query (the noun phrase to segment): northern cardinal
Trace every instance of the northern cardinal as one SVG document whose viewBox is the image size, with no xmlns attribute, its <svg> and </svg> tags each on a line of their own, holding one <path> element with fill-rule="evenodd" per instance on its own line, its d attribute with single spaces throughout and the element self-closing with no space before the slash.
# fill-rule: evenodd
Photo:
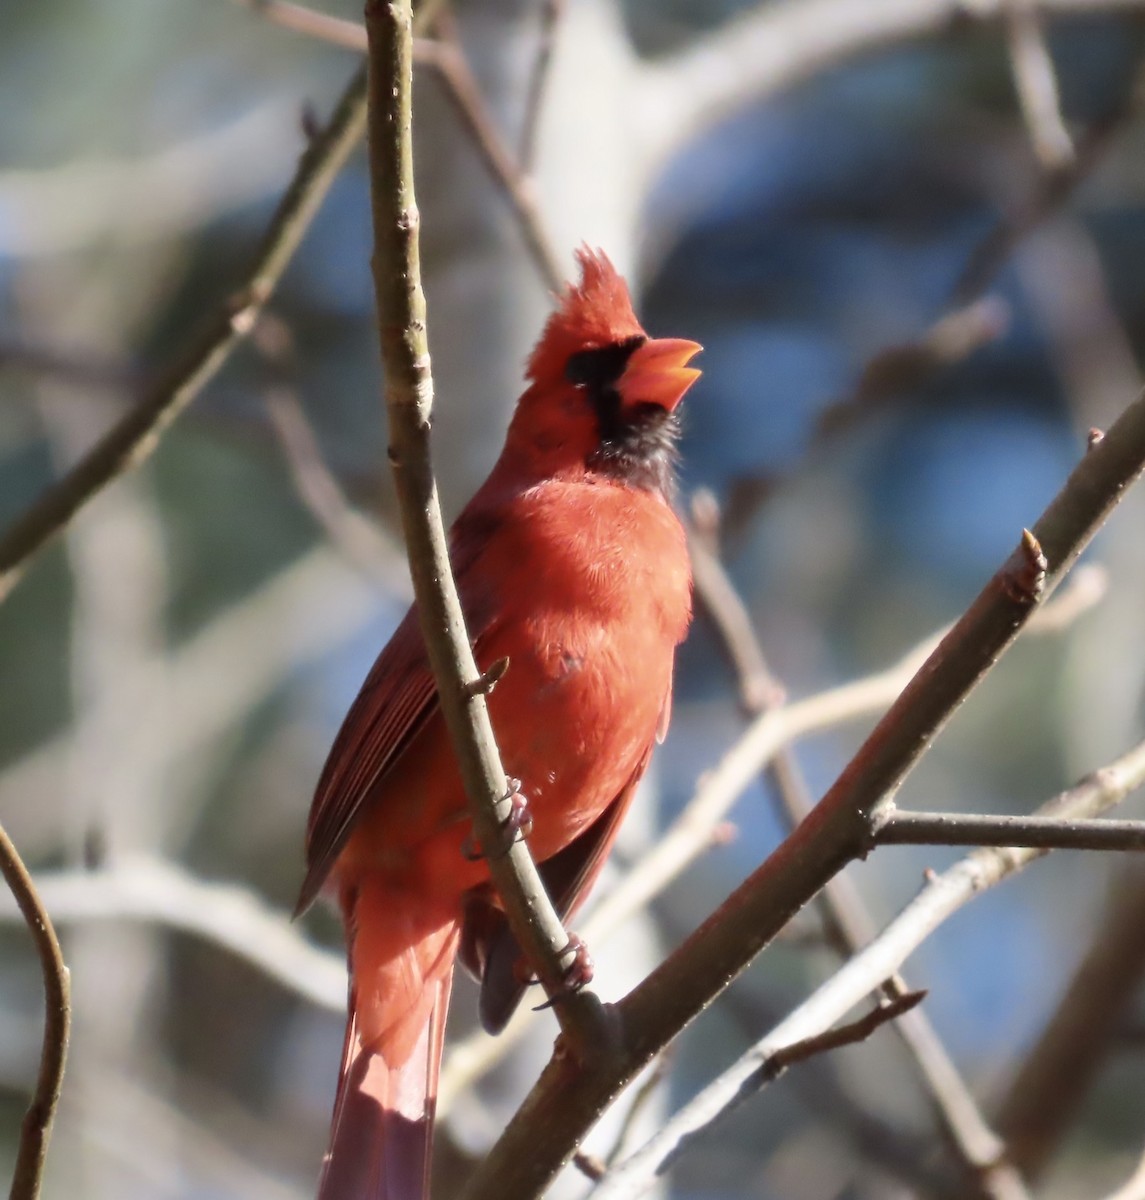
<svg viewBox="0 0 1145 1200">
<path fill-rule="evenodd" d="M 480 670 L 507 658 L 508 668 L 488 700 L 504 766 L 528 804 L 530 848 L 561 916 L 574 913 L 599 872 L 670 713 L 674 652 L 691 619 L 691 578 L 683 530 L 671 506 L 678 426 L 675 408 L 700 372 L 686 365 L 700 348 L 694 341 L 648 338 L 634 315 L 626 285 L 605 255 L 579 250 L 582 283 L 566 287 L 527 365 L 528 387 L 518 402 L 499 461 L 451 530 L 451 559 Z M 425 1200 L 428 1162 L 444 1027 L 455 957 L 481 978 L 481 1016 L 490 1031 L 502 1028 L 522 994 L 519 952 L 481 859 L 472 852 L 471 823 L 415 613 L 412 608 L 382 651 L 344 722 L 317 786 L 307 830 L 307 871 L 298 906 L 299 913 L 326 887 L 340 902 L 347 934 L 350 974 L 348 1026 L 319 1200 Z"/>
</svg>

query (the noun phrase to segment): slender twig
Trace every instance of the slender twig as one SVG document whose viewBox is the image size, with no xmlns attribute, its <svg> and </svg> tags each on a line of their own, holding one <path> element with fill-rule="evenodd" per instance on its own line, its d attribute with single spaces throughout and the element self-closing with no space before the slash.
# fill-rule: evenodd
<svg viewBox="0 0 1145 1200">
<path fill-rule="evenodd" d="M 765 713 L 754 722 L 712 771 L 703 778 L 695 793 L 673 823 L 618 884 L 593 907 L 581 930 L 590 943 L 607 936 L 659 895 L 712 845 L 733 805 L 748 782 L 784 747 L 801 738 L 850 721 L 879 714 L 893 702 L 941 639 L 945 630 L 923 641 L 886 670 Z M 534 1015 L 522 1008 L 495 1040 L 479 1032 L 456 1044 L 449 1053 L 440 1079 L 438 1107 L 443 1112 L 463 1090 L 503 1058 L 531 1026 Z M 1081 568 L 1057 596 L 1031 619 L 1027 634 L 1059 631 L 1092 607 L 1104 593 L 1104 573 L 1097 567 Z"/>
<path fill-rule="evenodd" d="M 768 1083 L 776 1080 L 786 1069 L 815 1055 L 864 1041 L 885 1024 L 916 1008 L 926 998 L 926 990 L 918 990 L 889 999 L 853 1022 L 805 1038 L 782 1047 L 771 1054 L 761 1067 L 763 1077 Z"/>
<path fill-rule="evenodd" d="M 0 600 L 12 590 L 30 559 L 67 526 L 75 513 L 112 481 L 147 459 L 168 427 L 212 379 L 237 343 L 249 334 L 330 187 L 365 129 L 365 73 L 360 70 L 349 84 L 324 131 L 312 140 L 303 154 L 296 175 L 275 212 L 254 261 L 243 282 L 193 340 L 172 370 L 95 445 L 66 475 L 56 482 L 0 536 Z"/>
<path fill-rule="evenodd" d="M 873 839 L 877 845 L 901 844 L 924 845 L 1039 847 L 1049 849 L 1079 849 L 1101 851 L 1145 851 L 1145 821 L 1130 820 L 1118 821 L 1078 819 L 1070 820 L 1050 817 L 903 811 L 896 809 L 882 814 Z"/>
<path fill-rule="evenodd" d="M 1056 74 L 1036 0 L 1008 0 L 1005 22 L 1008 47 L 1015 84 L 1022 111 L 1036 155 L 1046 171 L 1055 171 L 1070 165 L 1074 156 L 1074 148 L 1062 116 Z"/>
<path fill-rule="evenodd" d="M 436 38 L 415 37 L 412 51 L 414 62 L 435 69 L 494 182 L 499 186 L 514 213 L 528 252 L 543 280 L 552 291 L 559 291 L 565 277 L 539 210 L 533 182 L 496 125 L 470 67 L 450 13 L 436 3 L 423 3 L 415 15 L 415 31 L 435 27 Z M 236 0 L 272 20 L 301 33 L 352 49 L 365 50 L 367 43 L 366 28 L 354 22 L 336 19 L 284 0 Z"/>
<path fill-rule="evenodd" d="M 971 1182 L 990 1200 L 1025 1200 L 1027 1193 L 1016 1171 L 1003 1160 L 1003 1142 L 989 1126 L 926 1014 L 919 1008 L 894 1024 L 932 1101 L 941 1126 Z M 782 702 L 782 690 L 770 674 L 748 614 L 715 549 L 718 515 L 714 498 L 698 507 L 693 502 L 693 520 L 703 516 L 709 537 L 691 541 L 696 594 L 718 630 L 740 681 L 741 704 L 750 714 L 753 702 L 761 710 Z M 845 871 L 828 881 L 816 902 L 826 940 L 841 958 L 851 957 L 873 938 L 877 927 L 858 888 Z M 778 750 L 770 765 L 778 799 L 789 832 L 811 813 L 813 799 L 789 745 Z M 897 974 L 882 982 L 881 991 L 890 1001 L 910 993 L 912 988 Z M 1039 611 L 1026 629 L 1029 633 L 1050 623 L 1046 620 L 1068 596 L 1060 595 L 1055 602 Z M 1071 583 L 1086 592 L 1089 584 L 1078 571 Z"/>
<path fill-rule="evenodd" d="M 290 381 L 294 362 L 294 338 L 287 323 L 266 313 L 252 334 L 252 342 L 270 368 L 271 381 L 263 396 L 271 428 L 286 460 L 297 495 L 333 543 L 362 572 L 388 589 L 404 558 L 401 548 L 381 527 L 354 508 L 324 458 L 317 436 Z"/>
<path fill-rule="evenodd" d="M 234 0 L 240 5 L 253 11 L 266 20 L 297 33 L 349 49 L 361 52 L 365 50 L 365 32 L 360 23 L 321 12 L 306 6 L 285 0 Z"/>
<path fill-rule="evenodd" d="M 523 171 L 492 118 L 469 64 L 453 24 L 444 13 L 437 17 L 436 26 L 441 40 L 422 42 L 419 60 L 436 68 L 457 111 L 490 173 L 510 204 L 530 256 L 543 280 L 551 290 L 558 291 L 563 283 L 564 274 L 541 217 L 533 182 Z"/>
<path fill-rule="evenodd" d="M 542 0 L 541 11 L 541 21 L 536 54 L 528 83 L 518 156 L 522 171 L 528 174 L 532 172 L 536 161 L 541 114 L 554 51 L 557 32 L 564 12 L 565 0 Z"/>
<path fill-rule="evenodd" d="M 1001 300 L 984 294 L 1019 244 L 1058 211 L 1098 166 L 1118 136 L 1141 107 L 1143 88 L 1132 88 L 1123 103 L 1083 132 L 1069 161 L 1040 178 L 1031 195 L 1012 212 L 1001 217 L 972 248 L 951 291 L 948 307 L 918 338 L 880 350 L 865 364 L 853 389 L 825 407 L 817 421 L 806 456 L 825 448 L 841 433 L 922 387 L 927 381 L 1005 334 L 1009 323 L 1009 310 Z M 769 499 L 795 471 L 747 477 L 735 481 L 727 524 L 737 530 L 743 527 L 761 503 Z M 1030 0 L 1003 0 L 1022 4 Z"/>
<path fill-rule="evenodd" d="M 287 464 L 297 495 L 333 543 L 363 574 L 387 587 L 393 580 L 398 562 L 404 560 L 400 547 L 377 523 L 366 517 L 351 504 L 322 456 L 316 435 L 296 394 L 286 387 L 274 385 L 265 390 L 264 399 L 271 426 Z"/>
<path fill-rule="evenodd" d="M 9 1200 L 35 1200 L 39 1195 L 51 1130 L 60 1095 L 69 1042 L 71 1013 L 69 975 L 51 919 L 18 852 L 4 829 L 0 826 L 0 868 L 31 934 L 40 960 L 45 1002 L 45 1015 L 40 1064 L 33 1096 L 22 1123 Z"/>
<path fill-rule="evenodd" d="M 1055 171 L 1043 175 L 1030 196 L 1011 213 L 1001 217 L 977 244 L 968 257 L 951 294 L 951 306 L 959 307 L 982 295 L 991 284 L 1018 244 L 1059 209 L 1091 174 L 1141 107 L 1141 92 L 1135 88 L 1121 105 L 1086 129 L 1077 140 L 1071 160 Z"/>
<path fill-rule="evenodd" d="M 615 1006 L 621 1043 L 604 1059 L 583 1067 L 568 1056 L 553 1059 L 487 1159 L 476 1170 L 466 1192 L 467 1200 L 486 1200 L 509 1193 L 524 1198 L 538 1194 L 567 1160 L 584 1132 L 645 1064 L 725 988 L 786 923 L 845 864 L 866 851 L 878 806 L 891 798 L 957 708 L 1004 653 L 1033 612 L 1088 543 L 1126 489 L 1145 468 L 1145 398 L 1140 396 L 1078 464 L 1057 497 L 909 684 L 811 815 L 678 950 Z"/>
<path fill-rule="evenodd" d="M 575 1062 L 608 1054 L 611 1025 L 601 1004 L 592 992 L 567 993 L 563 972 L 576 954 L 551 904 L 524 840 L 516 839 L 505 853 L 500 849 L 511 813 L 511 799 L 482 691 L 473 686 L 479 679 L 450 565 L 438 493 L 431 465 L 429 432 L 433 396 L 418 248 L 419 217 L 414 194 L 412 134 L 412 18 L 409 0 L 370 0 L 366 9 L 369 57 L 371 191 L 375 240 L 374 273 L 390 433 L 390 453 L 423 636 L 436 681 L 441 707 L 464 780 L 474 827 L 515 936 L 550 997 Z"/>
<path fill-rule="evenodd" d="M 758 1078 L 759 1066 L 779 1051 L 829 1027 L 896 970 L 943 921 L 986 890 L 1045 854 L 1046 850 L 993 848 L 975 852 L 946 872 L 930 880 L 916 899 L 876 938 L 743 1057 L 666 1122 L 664 1128 L 639 1151 L 614 1170 L 594 1196 L 594 1200 L 636 1197 L 653 1184 L 686 1142 L 755 1093 L 764 1081 Z M 1117 803 L 1145 781 L 1145 746 L 1144 742 L 1128 754 L 1052 800 L 1039 811 L 1042 815 L 1073 819 L 1096 814 Z"/>
</svg>

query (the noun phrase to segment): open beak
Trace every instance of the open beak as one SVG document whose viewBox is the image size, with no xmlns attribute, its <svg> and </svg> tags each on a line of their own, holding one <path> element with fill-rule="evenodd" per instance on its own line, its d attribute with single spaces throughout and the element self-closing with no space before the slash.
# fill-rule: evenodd
<svg viewBox="0 0 1145 1200">
<path fill-rule="evenodd" d="M 655 403 L 671 413 L 689 388 L 700 377 L 701 371 L 686 365 L 703 348 L 697 343 L 686 339 L 662 338 L 648 340 L 631 355 L 618 385 L 625 404 Z"/>
</svg>

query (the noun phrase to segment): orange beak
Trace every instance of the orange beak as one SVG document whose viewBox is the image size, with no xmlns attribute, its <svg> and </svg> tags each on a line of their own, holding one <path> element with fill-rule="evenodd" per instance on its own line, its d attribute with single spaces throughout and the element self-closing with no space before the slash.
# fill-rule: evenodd
<svg viewBox="0 0 1145 1200">
<path fill-rule="evenodd" d="M 701 376 L 701 371 L 686 365 L 703 348 L 697 343 L 684 339 L 662 338 L 648 340 L 633 353 L 618 384 L 618 388 L 626 405 L 653 403 L 661 406 L 669 412 L 673 411 L 689 388 Z"/>
</svg>

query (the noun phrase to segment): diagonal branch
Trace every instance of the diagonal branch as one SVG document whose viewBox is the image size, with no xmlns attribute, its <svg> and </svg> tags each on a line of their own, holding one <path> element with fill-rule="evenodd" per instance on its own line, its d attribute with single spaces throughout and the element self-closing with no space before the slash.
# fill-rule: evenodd
<svg viewBox="0 0 1145 1200">
<path fill-rule="evenodd" d="M 1014 640 L 1034 610 L 1077 558 L 1124 492 L 1145 468 L 1145 395 L 1136 400 L 1075 468 L 1058 496 L 919 671 L 812 814 L 674 954 L 616 1006 L 621 1043 L 607 1059 L 581 1065 L 569 1056 L 554 1058 L 492 1152 L 472 1176 L 466 1200 L 487 1200 L 509 1193 L 522 1198 L 537 1195 L 567 1160 L 582 1135 L 643 1066 L 719 994 L 812 896 L 848 862 L 867 853 L 879 805 L 889 800 L 954 712 Z"/>
<path fill-rule="evenodd" d="M 356 72 L 326 127 L 306 148 L 295 176 L 271 220 L 258 253 L 241 286 L 229 296 L 168 373 L 71 470 L 54 484 L 0 536 L 0 601 L 13 589 L 31 558 L 66 527 L 76 513 L 106 486 L 147 459 L 171 424 L 213 378 L 236 345 L 249 334 L 338 173 L 362 135 L 365 125 L 366 84 L 364 71 Z"/>
<path fill-rule="evenodd" d="M 577 1058 L 586 1060 L 608 1050 L 610 1025 L 600 1002 L 592 993 L 565 994 L 564 970 L 576 954 L 547 896 L 526 844 L 516 839 L 506 853 L 498 853 L 511 812 L 511 797 L 489 718 L 482 678 L 475 663 L 451 569 L 430 452 L 430 419 L 433 395 L 418 247 L 419 218 L 414 191 L 412 135 L 412 18 L 409 0 L 370 0 L 365 11 L 369 48 L 369 140 L 375 249 L 374 274 L 390 433 L 390 454 L 421 626 L 445 718 L 465 786 L 475 831 L 516 937 L 550 997 L 560 1000 L 554 1010 Z"/>
<path fill-rule="evenodd" d="M 986 890 L 1019 871 L 1047 851 L 992 848 L 975 852 L 942 874 L 931 879 L 914 901 L 876 938 L 748 1053 L 672 1117 L 658 1134 L 610 1175 L 607 1184 L 594 1193 L 594 1200 L 614 1200 L 635 1197 L 650 1187 L 679 1153 L 685 1143 L 742 1102 L 768 1080 L 759 1078 L 759 1066 L 790 1045 L 796 1044 L 830 1026 L 899 968 L 905 960 L 943 921 Z M 1145 782 L 1145 742 L 1123 757 L 1042 806 L 1041 815 L 1070 819 L 1091 816 L 1112 806 Z"/>
<path fill-rule="evenodd" d="M 962 1078 L 927 1015 L 919 1008 L 893 1023 L 933 1104 L 940 1128 L 955 1151 L 966 1174 L 977 1185 L 979 1194 L 992 1200 L 1029 1200 L 1017 1171 L 1002 1161 L 1002 1141 L 987 1123 L 966 1082 Z M 709 505 L 710 546 L 699 538 L 692 547 L 697 592 L 719 630 L 740 679 L 741 704 L 746 709 L 767 707 L 766 694 L 778 695 L 778 684 L 761 685 L 770 676 L 748 614 L 717 553 L 714 536 L 718 514 L 712 498 Z M 877 928 L 860 891 L 846 872 L 840 872 L 827 883 L 816 900 L 828 945 L 846 960 L 874 938 Z M 810 814 L 814 804 L 793 752 L 785 747 L 778 752 L 771 766 L 777 792 L 789 832 Z M 1027 626 L 1027 633 L 1046 626 L 1064 600 L 1072 606 L 1072 598 L 1064 590 L 1051 605 L 1041 608 Z M 881 982 L 881 993 L 892 1001 L 911 993 L 907 982 L 897 973 Z M 1080 570 L 1071 580 L 1071 591 L 1081 585 L 1081 595 L 1086 595 L 1087 585 Z"/>
<path fill-rule="evenodd" d="M 9 1200 L 35 1200 L 39 1196 L 42 1176 L 53 1121 L 60 1096 L 70 1034 L 70 984 L 69 975 L 53 925 L 22 860 L 6 832 L 0 827 L 0 870 L 14 896 L 34 941 L 40 959 L 45 997 L 45 1020 L 39 1071 L 32 1099 L 22 1124 Z"/>
</svg>

